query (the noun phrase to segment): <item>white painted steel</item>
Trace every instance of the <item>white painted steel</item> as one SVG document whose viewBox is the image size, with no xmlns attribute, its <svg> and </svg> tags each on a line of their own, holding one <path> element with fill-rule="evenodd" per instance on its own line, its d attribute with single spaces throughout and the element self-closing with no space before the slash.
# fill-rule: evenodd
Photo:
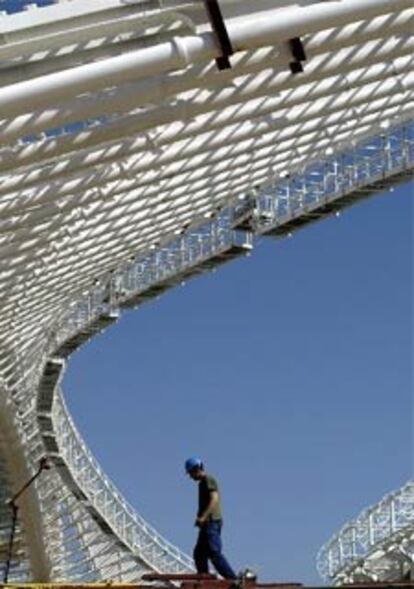
<svg viewBox="0 0 414 589">
<path fill-rule="evenodd" d="M 414 23 L 413 3 L 402 0 L 256 0 L 224 0 L 220 2 L 234 49 L 230 70 L 217 72 L 218 47 L 201 2 L 190 0 L 137 1 L 104 0 L 73 0 L 0 17 L 0 254 L 4 263 L 0 271 L 0 418 L 14 424 L 7 438 L 0 434 L 0 480 L 9 494 L 36 470 L 39 458 L 48 453 L 55 467 L 42 476 L 23 502 L 17 537 L 23 555 L 20 563 L 13 559 L 12 580 L 138 580 L 146 570 L 191 570 L 191 560 L 165 540 L 132 509 L 98 466 L 76 429 L 60 395 L 61 359 L 117 320 L 118 308 L 138 306 L 186 280 L 251 251 L 251 235 L 231 229 L 241 202 L 245 226 L 259 233 L 283 234 L 410 177 L 414 160 L 414 80 L 412 27 Z M 397 579 L 406 566 L 396 566 L 414 553 L 407 537 L 378 551 L 375 514 L 369 517 L 370 527 L 340 535 L 326 553 L 326 571 L 334 578 L 358 579 L 354 558 L 357 554 L 379 579 Z M 301 36 L 307 56 L 302 74 L 292 75 L 290 38 Z M 0 507 L 0 548 L 10 526 L 10 514 Z M 392 502 L 389 533 L 401 522 L 400 504 Z M 358 551 L 361 533 L 372 538 L 362 556 Z"/>
<path fill-rule="evenodd" d="M 409 577 L 413 559 L 414 537 L 414 484 L 411 480 L 401 489 L 387 495 L 380 502 L 361 513 L 356 519 L 347 523 L 321 550 L 318 556 L 318 568 L 321 575 L 328 580 L 334 579 L 337 584 L 362 581 L 373 581 Z"/>
<path fill-rule="evenodd" d="M 71 69 L 67 72 L 61 72 L 25 82 L 21 82 L 0 90 L 0 111 L 5 118 L 46 106 L 53 101 L 59 101 L 78 94 L 105 88 L 108 84 L 115 85 L 134 79 L 184 68 L 197 61 L 211 59 L 218 56 L 214 35 L 210 33 L 204 33 L 197 36 L 179 37 L 156 47 L 131 52 L 126 55 Z M 229 35 L 236 50 L 240 51 L 268 45 L 277 37 L 279 43 L 286 41 L 291 37 L 307 34 L 321 29 L 348 23 L 357 20 L 376 16 L 394 10 L 412 8 L 412 0 L 347 0 L 342 2 L 329 2 L 309 7 L 284 9 L 282 20 L 279 9 L 228 24 Z"/>
<path fill-rule="evenodd" d="M 11 510 L 6 502 L 20 489 L 30 476 L 30 469 L 21 447 L 20 438 L 25 435 L 14 412 L 12 399 L 7 395 L 4 389 L 4 383 L 0 382 L 0 478 L 2 482 L 0 494 L 0 524 L 2 529 L 5 521 L 11 525 Z M 45 538 L 43 534 L 43 525 L 36 495 L 30 488 L 18 504 L 20 509 L 21 520 L 17 525 L 16 542 L 20 554 L 18 559 L 13 563 L 17 570 L 11 570 L 11 578 L 17 574 L 17 578 L 23 578 L 30 582 L 31 574 L 40 580 L 45 580 L 49 579 L 50 564 L 45 556 Z M 8 546 L 9 538 L 8 528 L 0 531 L 0 546 Z M 5 563 L 3 557 L 0 561 L 0 578 L 3 579 L 2 570 Z M 31 570 L 27 564 L 31 562 Z"/>
<path fill-rule="evenodd" d="M 101 209 L 101 215 L 106 212 L 107 216 L 106 221 L 102 216 L 89 221 L 89 215 L 85 215 L 82 231 L 89 231 L 95 226 L 104 229 L 106 237 L 111 230 L 111 225 L 114 220 L 122 217 L 127 209 L 130 215 L 135 211 L 143 216 L 151 213 L 167 195 L 177 198 L 181 195 L 196 196 L 204 188 L 212 189 L 216 186 L 223 190 L 226 181 L 240 179 L 247 175 L 254 181 L 256 172 L 260 178 L 271 167 L 276 174 L 286 172 L 291 156 L 292 145 L 303 159 L 315 150 L 315 144 L 317 139 L 321 156 L 332 143 L 332 135 L 339 147 L 351 139 L 357 140 L 361 136 L 369 135 L 377 122 L 378 110 L 366 118 L 362 116 L 357 123 L 352 123 L 344 133 L 338 125 L 308 133 L 301 137 L 292 133 L 293 137 L 282 142 L 283 136 L 279 131 L 267 133 L 259 129 L 257 136 L 237 145 L 220 149 L 205 163 L 206 158 L 190 161 L 191 167 L 180 170 L 175 166 L 166 167 L 159 179 L 165 179 L 165 183 L 153 185 L 158 180 L 153 172 L 138 174 L 139 170 L 132 167 L 128 170 L 131 179 L 117 182 L 106 187 L 105 194 L 106 199 L 118 197 L 123 201 L 112 215 L 110 204 Z M 30 230 L 31 237 L 42 236 L 46 230 L 50 238 L 54 238 L 54 228 L 60 226 L 53 202 L 57 189 L 50 194 L 43 196 L 35 193 L 30 199 L 43 206 L 40 213 L 31 215 L 30 224 L 15 221 L 8 230 L 13 232 L 13 242 L 9 247 L 5 244 L 4 252 L 13 251 L 17 243 L 27 241 L 27 231 Z M 72 201 L 65 206 L 66 211 L 74 210 L 83 201 L 90 206 L 100 201 L 100 195 L 93 189 L 84 193 L 74 192 L 68 195 Z M 380 111 L 390 114 L 411 117 L 414 110 L 414 94 L 411 94 L 411 101 L 402 103 L 402 108 Z M 4 203 L 3 219 L 20 212 L 20 206 L 10 207 L 15 203 L 11 200 Z M 253 141 L 257 141 L 257 149 L 254 157 L 245 155 L 246 150 Z M 280 144 L 278 154 L 275 158 L 273 146 L 276 141 Z M 119 177 L 119 170 L 114 168 L 115 179 Z M 10 268 L 20 265 L 17 261 L 10 264 Z M 92 180 L 97 180 L 96 176 L 91 176 Z M 168 178 L 174 174 L 173 180 Z M 40 219 L 43 223 L 38 227 Z"/>
<path fill-rule="evenodd" d="M 165 135 L 175 138 L 182 135 L 186 136 L 184 140 L 166 143 L 161 135 L 157 138 L 156 147 L 148 149 L 148 136 L 134 143 L 133 149 L 109 159 L 99 154 L 95 161 L 106 161 L 105 165 L 93 166 L 93 161 L 76 163 L 66 162 L 57 163 L 55 169 L 40 170 L 36 173 L 16 175 L 10 179 L 0 180 L 0 194 L 7 194 L 7 200 L 14 200 L 17 195 L 14 191 L 19 188 L 20 194 L 40 202 L 75 192 L 79 196 L 78 190 L 107 185 L 109 194 L 114 194 L 109 183 L 120 180 L 116 186 L 116 192 L 121 192 L 126 188 L 142 184 L 137 174 L 149 170 L 146 183 L 174 174 L 176 184 L 181 180 L 176 176 L 184 171 L 198 168 L 204 162 L 195 156 L 199 154 L 210 154 L 211 150 L 218 150 L 213 156 L 208 155 L 208 163 L 219 162 L 226 158 L 220 148 L 225 148 L 224 153 L 230 154 L 237 165 L 234 157 L 238 149 L 244 158 L 247 150 L 242 146 L 236 147 L 245 140 L 257 139 L 257 150 L 280 139 L 280 130 L 284 128 L 290 130 L 295 119 L 300 117 L 303 123 L 308 122 L 313 123 L 318 113 L 324 112 L 326 118 L 331 115 L 344 123 L 344 116 L 354 128 L 364 125 L 363 117 L 374 106 L 376 112 L 382 112 L 396 104 L 401 104 L 402 111 L 408 109 L 413 98 L 414 72 L 397 79 L 396 75 L 380 84 L 367 85 L 359 93 L 356 88 L 343 93 L 342 100 L 337 100 L 334 93 L 327 94 L 322 84 L 313 92 L 290 93 L 289 97 L 269 101 L 265 106 L 264 117 L 257 121 L 255 116 L 262 112 L 256 101 L 243 115 L 248 121 L 213 129 L 204 133 L 201 124 L 195 125 L 194 131 L 180 133 L 180 126 L 172 124 Z M 53 179 L 53 190 L 43 196 L 41 191 L 48 188 L 48 182 Z M 279 152 L 285 151 L 285 144 L 280 144 Z M 84 175 L 79 179 L 79 169 L 84 169 Z M 122 177 L 130 177 L 135 179 L 122 181 Z M 240 117 L 240 110 L 237 116 L 233 116 L 236 120 Z M 165 166 L 160 174 L 159 166 Z M 265 116 L 272 112 L 272 118 Z M 254 111 L 249 117 L 249 109 Z M 66 183 L 60 183 L 61 177 Z M 92 202 L 95 196 L 91 193 Z"/>
<path fill-rule="evenodd" d="M 204 66 L 191 68 L 185 76 L 153 77 L 148 81 L 138 83 L 97 98 L 79 98 L 73 105 L 64 103 L 58 110 L 41 112 L 34 118 L 29 114 L 15 120 L 12 125 L 6 123 L 1 127 L 1 142 L 17 138 L 21 133 L 36 133 L 51 127 L 69 123 L 83 118 L 100 116 L 112 112 L 120 112 L 136 107 L 138 96 L 141 103 L 153 102 L 192 88 L 195 84 L 195 77 L 201 87 L 218 88 L 225 84 L 226 75 L 222 74 L 218 79 L 215 69 Z M 361 51 L 355 57 L 356 41 L 360 44 L 376 38 L 379 44 L 384 44 L 380 34 L 387 33 L 388 45 L 375 55 L 378 62 L 380 56 L 393 42 L 393 35 L 401 34 L 394 41 L 394 47 L 405 40 L 411 41 L 411 31 L 414 25 L 414 10 L 407 10 L 391 20 L 388 15 L 379 17 L 361 30 L 352 25 L 345 27 L 341 35 L 335 35 L 335 30 L 331 29 L 324 35 L 317 36 L 304 44 L 308 57 L 315 57 L 327 51 L 337 51 L 342 48 L 352 46 L 349 55 L 344 55 L 342 62 L 349 66 L 350 59 L 353 66 L 362 58 Z M 238 74 L 264 68 L 285 65 L 290 59 L 287 47 L 283 45 L 274 50 L 257 50 L 239 59 L 235 57 L 233 61 L 238 70 Z M 341 65 L 333 63 L 330 68 L 340 73 Z M 408 54 L 412 54 L 412 49 L 408 46 L 406 50 Z M 227 75 L 233 82 L 234 77 Z M 312 70 L 312 77 L 316 73 Z"/>
</svg>

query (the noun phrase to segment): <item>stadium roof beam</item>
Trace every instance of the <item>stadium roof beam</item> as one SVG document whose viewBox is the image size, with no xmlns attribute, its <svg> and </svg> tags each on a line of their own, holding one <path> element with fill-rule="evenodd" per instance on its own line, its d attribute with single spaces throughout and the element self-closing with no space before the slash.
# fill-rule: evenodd
<svg viewBox="0 0 414 589">
<path fill-rule="evenodd" d="M 24 115 L 2 125 L 2 142 L 10 141 L 22 134 L 38 133 L 46 129 L 92 117 L 97 117 L 134 108 L 138 104 L 159 100 L 160 96 L 166 97 L 197 87 L 206 87 L 213 82 L 216 91 L 225 84 L 227 80 L 233 82 L 234 75 L 240 76 L 244 69 L 250 73 L 266 64 L 272 67 L 287 65 L 290 58 L 288 52 L 282 52 L 280 47 L 277 54 L 265 49 L 250 55 L 242 55 L 236 71 L 225 77 L 221 75 L 219 85 L 214 71 L 209 74 L 205 65 L 198 74 L 191 69 L 179 76 L 153 77 L 148 81 L 136 83 L 129 87 L 98 96 L 75 99 L 74 103 L 64 103 L 54 111 L 39 112 L 36 117 Z M 312 52 L 312 42 L 307 52 L 316 56 L 321 54 L 322 75 L 326 76 L 329 71 L 335 74 L 345 73 L 359 64 L 368 65 L 373 57 L 375 62 L 381 61 L 381 56 L 387 57 L 411 54 L 409 45 L 404 51 L 404 35 L 400 38 L 390 38 L 385 42 L 380 36 L 373 39 L 364 32 L 359 42 L 372 41 L 366 45 L 365 52 L 352 41 L 352 36 L 348 36 L 346 43 L 340 35 L 338 41 L 320 45 Z M 318 68 L 317 60 L 311 67 L 311 71 L 307 72 L 298 80 L 288 74 L 284 76 L 288 83 L 286 87 L 300 86 L 307 78 L 314 79 Z M 395 27 L 395 33 L 404 33 L 413 21 L 413 11 L 407 11 L 407 20 L 402 27 Z M 349 48 L 349 54 L 342 52 L 339 56 L 329 55 L 325 51 L 337 51 L 344 48 Z M 387 36 L 391 34 L 393 29 L 391 20 Z M 410 38 L 409 31 L 405 39 L 409 44 Z M 334 31 L 330 30 L 331 38 L 335 38 Z M 121 121 L 116 121 L 114 125 L 119 125 Z"/>
<path fill-rule="evenodd" d="M 17 83 L 5 88 L 0 89 L 0 107 L 3 117 L 16 116 L 80 94 L 101 89 L 111 85 L 123 83 L 129 80 L 180 69 L 198 61 L 219 57 L 213 33 L 203 33 L 197 36 L 177 37 L 170 42 L 161 44 L 155 47 L 130 52 L 123 56 L 106 59 L 96 63 L 78 66 L 66 71 L 46 75 L 34 80 Z M 278 38 L 278 43 L 285 42 L 292 38 L 319 30 L 386 13 L 391 9 L 413 8 L 411 0 L 347 0 L 340 3 L 331 1 L 309 7 L 285 8 L 284 19 L 280 19 L 280 8 L 247 18 L 234 19 L 226 24 L 233 46 L 237 52 L 268 45 Z"/>
<path fill-rule="evenodd" d="M 243 78 L 234 86 L 221 90 L 217 96 L 215 92 L 206 92 L 204 98 L 205 104 L 196 103 L 192 105 L 179 103 L 139 114 L 130 115 L 124 119 L 119 119 L 100 128 L 85 129 L 76 135 L 45 139 L 12 151 L 2 150 L 4 165 L 9 168 L 12 162 L 27 166 L 39 161 L 49 161 L 72 151 L 107 145 L 131 135 L 174 122 L 181 117 L 195 117 L 202 124 L 204 112 L 206 121 L 212 119 L 212 105 L 217 109 L 230 108 L 223 114 L 217 112 L 218 122 L 228 111 L 229 119 L 238 109 L 242 114 L 241 101 L 252 100 L 279 91 L 286 91 L 297 88 L 299 95 L 302 91 L 300 87 L 308 82 L 311 86 L 320 80 L 322 86 L 326 85 L 329 94 L 329 87 L 341 89 L 358 85 L 361 80 L 380 79 L 397 73 L 402 74 L 411 68 L 412 40 L 408 39 L 400 46 L 392 41 L 388 43 L 378 43 L 372 50 L 372 57 L 362 56 L 353 49 L 337 56 L 323 55 L 308 66 L 306 73 L 301 75 L 301 82 L 296 82 L 296 77 L 281 72 L 273 76 L 271 70 L 251 78 Z M 16 132 L 13 122 L 3 126 L 3 135 Z M 158 145 L 149 135 L 148 141 L 149 147 Z M 273 99 L 269 98 L 267 104 L 272 104 Z M 371 68 L 373 73 L 368 73 Z"/>
</svg>

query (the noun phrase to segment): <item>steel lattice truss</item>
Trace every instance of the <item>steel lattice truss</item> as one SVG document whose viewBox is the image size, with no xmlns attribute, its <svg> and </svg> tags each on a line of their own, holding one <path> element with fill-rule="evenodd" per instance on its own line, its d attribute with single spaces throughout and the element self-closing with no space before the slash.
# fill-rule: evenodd
<svg viewBox="0 0 414 589">
<path fill-rule="evenodd" d="M 358 518 L 346 524 L 337 535 L 332 538 L 321 550 L 318 556 L 318 567 L 321 575 L 328 579 L 334 579 L 339 583 L 380 580 L 391 580 L 409 578 L 412 568 L 414 549 L 414 482 L 410 481 L 401 489 L 384 497 L 382 501 L 361 513 Z"/>
<path fill-rule="evenodd" d="M 180 283 L 251 251 L 254 234 L 280 237 L 411 177 L 414 166 L 413 0 L 221 0 L 222 22 L 212 19 L 201 0 L 69 0 L 0 16 L 0 299 L 0 569 L 5 566 L 12 514 L 5 502 L 34 472 L 41 457 L 47 455 L 53 465 L 22 498 L 9 580 L 136 580 L 146 571 L 184 571 L 192 568 L 190 559 L 164 539 L 128 505 L 97 463 L 81 438 L 65 406 L 60 384 L 68 356 L 86 341 L 116 321 L 123 310 L 139 306 Z M 320 554 L 320 572 L 335 579 L 355 579 L 362 575 L 399 580 L 414 552 L 411 540 L 414 523 L 412 484 L 408 485 L 347 527 Z"/>
</svg>

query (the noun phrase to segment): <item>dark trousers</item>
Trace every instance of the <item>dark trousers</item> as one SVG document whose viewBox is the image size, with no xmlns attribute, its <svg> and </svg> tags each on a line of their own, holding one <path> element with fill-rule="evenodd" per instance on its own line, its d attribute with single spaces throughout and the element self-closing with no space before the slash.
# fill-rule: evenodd
<svg viewBox="0 0 414 589">
<path fill-rule="evenodd" d="M 234 579 L 236 575 L 231 567 L 222 553 L 221 531 L 222 523 L 220 520 L 212 520 L 201 527 L 196 545 L 194 549 L 194 559 L 196 567 L 198 573 L 209 573 L 209 567 L 208 560 L 210 560 L 216 570 L 223 578 Z"/>
</svg>

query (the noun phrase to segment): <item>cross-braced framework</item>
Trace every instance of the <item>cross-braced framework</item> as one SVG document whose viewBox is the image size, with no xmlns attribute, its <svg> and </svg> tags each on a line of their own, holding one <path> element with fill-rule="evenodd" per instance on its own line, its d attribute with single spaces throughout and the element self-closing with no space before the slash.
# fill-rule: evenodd
<svg viewBox="0 0 414 589">
<path fill-rule="evenodd" d="M 414 541 L 414 482 L 410 481 L 401 489 L 384 497 L 381 502 L 365 510 L 354 520 L 346 524 L 321 550 L 318 556 L 318 569 L 323 577 L 330 580 L 335 580 L 338 584 L 354 582 L 380 581 L 410 579 L 413 567 Z"/>
<path fill-rule="evenodd" d="M 116 321 L 125 309 L 135 308 L 187 280 L 252 251 L 254 235 L 284 236 L 308 223 L 319 220 L 410 177 L 414 166 L 413 0 L 220 0 L 213 11 L 208 0 L 69 0 L 0 15 L 0 251 L 3 264 L 0 275 L 1 316 L 0 321 L 0 570 L 7 565 L 12 514 L 4 499 L 14 495 L 36 470 L 40 459 L 47 455 L 51 465 L 21 497 L 8 580 L 138 580 L 145 571 L 187 571 L 193 566 L 189 558 L 159 535 L 125 500 L 94 459 L 72 422 L 61 392 L 61 381 L 67 359 L 79 346 Z M 377 530 L 364 545 L 361 532 L 350 549 L 343 532 L 327 551 L 329 564 L 321 572 L 340 579 L 382 563 L 374 570 L 377 578 L 400 578 L 407 566 L 380 566 L 389 560 L 402 563 L 400 554 L 414 554 L 409 539 L 414 520 L 404 501 L 394 500 L 392 521 L 405 532 L 377 524 L 394 542 L 378 545 Z M 18 5 L 11 0 L 5 0 L 6 8 Z M 377 511 L 367 519 L 376 523 Z"/>
</svg>

